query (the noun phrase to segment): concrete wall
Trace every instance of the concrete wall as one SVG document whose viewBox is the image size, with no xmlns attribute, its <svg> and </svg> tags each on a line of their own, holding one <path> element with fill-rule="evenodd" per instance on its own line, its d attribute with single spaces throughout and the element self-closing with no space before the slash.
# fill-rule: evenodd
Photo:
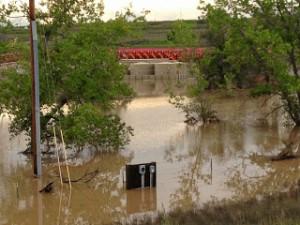
<svg viewBox="0 0 300 225">
<path fill-rule="evenodd" d="M 155 71 L 154 70 L 154 64 L 148 63 L 134 63 L 129 65 L 129 75 L 139 76 L 146 75 L 154 75 Z"/>
<path fill-rule="evenodd" d="M 188 66 L 186 63 L 176 62 L 162 62 L 164 63 L 159 63 L 155 64 L 155 76 L 159 77 L 160 78 L 171 78 L 189 77 L 190 75 L 188 68 Z"/>
<path fill-rule="evenodd" d="M 180 79 L 189 78 L 191 77 L 188 64 L 186 63 L 170 61 L 166 61 L 162 62 L 160 61 L 156 61 L 158 62 L 146 62 L 130 63 L 126 62 L 125 65 L 126 65 L 128 69 L 127 74 L 127 79 Z"/>
</svg>

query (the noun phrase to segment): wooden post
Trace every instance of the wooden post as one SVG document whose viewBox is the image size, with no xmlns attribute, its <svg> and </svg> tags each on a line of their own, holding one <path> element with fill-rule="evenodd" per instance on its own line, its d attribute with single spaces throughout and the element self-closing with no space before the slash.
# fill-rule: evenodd
<svg viewBox="0 0 300 225">
<path fill-rule="evenodd" d="M 38 51 L 38 47 L 37 28 L 35 18 L 35 0 L 29 0 L 29 11 L 30 33 L 31 57 L 32 79 L 32 115 L 31 138 L 31 146 L 33 159 L 33 163 L 34 175 L 39 178 L 42 174 L 41 158 L 40 139 L 40 110 L 39 87 L 39 74 Z"/>
<path fill-rule="evenodd" d="M 59 171 L 61 185 L 63 185 L 63 180 L 61 167 L 60 162 L 58 147 L 57 143 L 56 134 L 55 126 L 53 126 L 54 143 L 55 145 L 57 160 Z"/>
<path fill-rule="evenodd" d="M 68 162 L 66 149 L 63 135 L 62 129 L 60 129 L 61 137 L 62 144 L 64 155 L 66 168 L 68 177 L 69 185 L 71 191 L 72 186 L 71 183 L 71 181 L 69 167 Z"/>
</svg>

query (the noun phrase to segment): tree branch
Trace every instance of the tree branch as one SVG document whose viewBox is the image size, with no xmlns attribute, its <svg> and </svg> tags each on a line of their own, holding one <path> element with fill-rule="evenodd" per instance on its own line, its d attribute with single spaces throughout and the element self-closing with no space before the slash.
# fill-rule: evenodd
<svg viewBox="0 0 300 225">
<path fill-rule="evenodd" d="M 299 78 L 300 78 L 298 70 L 297 62 L 295 54 L 295 48 L 294 43 L 291 43 L 291 45 L 292 47 L 290 52 L 289 53 L 290 62 L 292 65 L 293 72 L 296 77 Z"/>
<path fill-rule="evenodd" d="M 286 105 L 281 105 L 276 107 L 273 109 L 273 110 L 265 115 L 266 119 L 268 117 L 276 111 L 285 106 Z"/>
</svg>

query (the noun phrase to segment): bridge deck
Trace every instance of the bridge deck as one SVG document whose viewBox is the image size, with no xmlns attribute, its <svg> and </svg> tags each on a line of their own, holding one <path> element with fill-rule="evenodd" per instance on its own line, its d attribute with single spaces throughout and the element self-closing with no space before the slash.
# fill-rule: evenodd
<svg viewBox="0 0 300 225">
<path fill-rule="evenodd" d="M 171 60 L 178 60 L 182 59 L 186 57 L 194 56 L 198 57 L 202 57 L 204 53 L 204 49 L 202 48 L 119 48 L 118 51 L 118 55 L 119 59 L 163 59 L 163 58 Z"/>
</svg>

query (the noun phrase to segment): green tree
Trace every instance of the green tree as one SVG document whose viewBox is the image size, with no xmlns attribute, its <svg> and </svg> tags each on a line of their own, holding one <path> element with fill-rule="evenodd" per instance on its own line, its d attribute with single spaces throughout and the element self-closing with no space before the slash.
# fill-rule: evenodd
<svg viewBox="0 0 300 225">
<path fill-rule="evenodd" d="M 1 29 L 8 27 L 11 27 L 12 24 L 8 18 L 12 13 L 18 10 L 15 4 L 13 3 L 9 3 L 5 5 L 4 4 L 0 5 L 0 25 Z"/>
<path fill-rule="evenodd" d="M 171 29 L 167 35 L 167 37 L 168 41 L 177 46 L 185 47 L 189 47 L 194 46 L 198 44 L 198 40 L 196 35 L 194 31 L 192 26 L 188 23 L 182 20 L 178 20 L 172 25 Z"/>
<path fill-rule="evenodd" d="M 203 11 L 205 16 L 211 29 L 217 28 L 220 32 L 216 31 L 218 43 L 222 43 L 222 49 L 216 43 L 215 47 L 222 50 L 224 64 L 222 65 L 230 65 L 229 72 L 237 76 L 248 73 L 257 74 L 262 74 L 266 77 L 267 83 L 259 86 L 256 90 L 256 94 L 270 94 L 279 95 L 282 100 L 282 106 L 296 125 L 300 126 L 300 75 L 299 71 L 300 35 L 300 6 L 299 1 L 288 1 L 278 0 L 264 1 L 258 0 L 250 1 L 236 0 L 238 1 L 224 0 L 216 0 L 215 5 L 201 5 L 200 9 Z M 222 21 L 220 18 L 219 13 L 225 14 Z"/>
<path fill-rule="evenodd" d="M 137 17 L 128 10 L 124 13 L 119 13 L 116 18 L 106 22 L 102 22 L 103 5 L 97 5 L 94 0 L 82 1 L 66 0 L 68 1 L 48 1 L 44 8 L 39 10 L 38 16 L 40 44 L 39 48 L 40 58 L 41 124 L 43 141 L 51 142 L 53 135 L 51 125 L 55 124 L 64 130 L 67 144 L 81 149 L 86 146 L 91 146 L 100 151 L 111 151 L 120 149 L 129 141 L 129 137 L 132 133 L 132 129 L 124 124 L 117 115 L 113 113 L 116 107 L 129 100 L 133 96 L 133 92 L 123 80 L 124 67 L 119 63 L 116 52 L 116 46 L 127 36 L 132 35 L 132 31 L 138 26 L 144 22 L 144 17 Z M 18 64 L 20 69 L 11 68 L 4 72 L 0 81 L 0 109 L 11 116 L 10 132 L 14 135 L 24 133 L 30 137 L 31 111 L 31 85 L 28 47 L 20 55 Z M 26 5 L 18 10 L 27 9 Z M 29 44 L 21 43 L 25 46 Z"/>
<path fill-rule="evenodd" d="M 231 19 L 227 12 L 223 9 L 214 7 L 210 5 L 206 5 L 198 8 L 204 12 L 203 20 L 206 21 L 208 29 L 207 30 L 207 37 L 212 48 L 208 48 L 203 58 L 194 60 L 199 69 L 199 71 L 203 77 L 207 80 L 209 89 L 220 88 L 224 88 L 229 89 L 233 80 L 235 85 L 242 88 L 242 80 L 243 76 L 234 69 L 226 60 L 225 44 L 227 39 L 229 26 Z"/>
</svg>

